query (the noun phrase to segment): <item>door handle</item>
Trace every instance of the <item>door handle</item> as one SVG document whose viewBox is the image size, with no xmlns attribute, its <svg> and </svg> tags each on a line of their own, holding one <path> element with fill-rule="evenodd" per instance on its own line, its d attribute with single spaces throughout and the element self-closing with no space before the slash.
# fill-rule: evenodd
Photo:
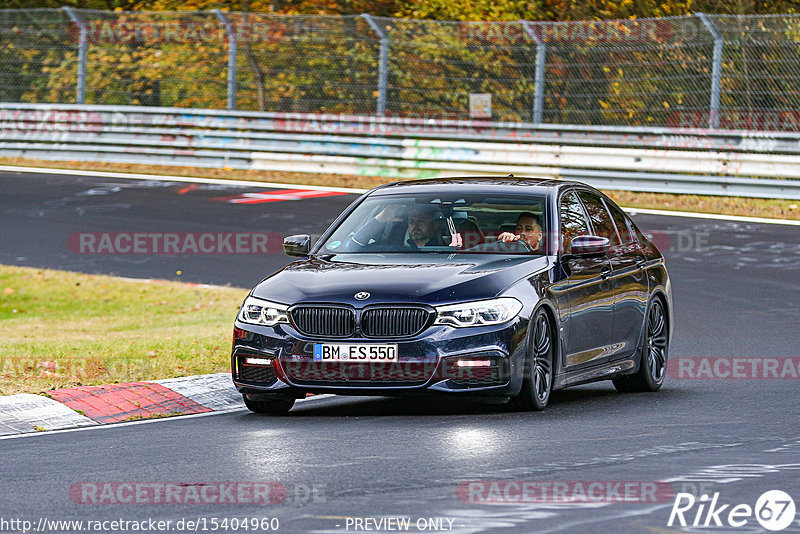
<svg viewBox="0 0 800 534">
<path fill-rule="evenodd" d="M 646 264 L 646 260 L 643 258 L 637 258 L 636 263 L 637 268 L 641 268 Z"/>
<path fill-rule="evenodd" d="M 612 271 L 608 268 L 603 268 L 605 269 L 602 269 L 600 274 L 603 281 L 606 281 L 611 275 Z"/>
</svg>

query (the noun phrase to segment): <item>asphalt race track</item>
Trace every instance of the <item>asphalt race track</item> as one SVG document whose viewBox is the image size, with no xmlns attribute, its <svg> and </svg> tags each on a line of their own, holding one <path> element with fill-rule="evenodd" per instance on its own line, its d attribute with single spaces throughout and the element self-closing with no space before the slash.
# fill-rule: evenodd
<svg viewBox="0 0 800 534">
<path fill-rule="evenodd" d="M 300 401 L 287 418 L 261 417 L 242 411 L 198 417 L 184 417 L 0 440 L 0 519 L 49 520 L 162 520 L 175 522 L 201 519 L 210 531 L 213 519 L 278 518 L 281 532 L 378 532 L 378 520 L 410 518 L 410 531 L 495 532 L 676 532 L 679 526 L 667 527 L 676 492 L 718 496 L 717 508 L 727 504 L 718 527 L 697 504 L 685 513 L 686 522 L 710 520 L 710 527 L 679 530 L 710 532 L 765 532 L 754 516 L 738 529 L 727 524 L 731 507 L 744 503 L 754 508 L 763 492 L 782 489 L 800 503 L 800 377 L 744 379 L 718 373 L 693 380 L 672 370 L 659 393 L 619 395 L 606 382 L 556 392 L 544 413 L 512 413 L 490 406 L 432 399 L 342 398 L 323 396 Z M 142 278 L 151 277 L 247 287 L 288 262 L 283 254 L 77 254 L 66 243 L 77 232 L 229 232 L 320 233 L 355 196 L 344 195 L 244 204 L 229 201 L 250 193 L 271 193 L 260 188 L 4 172 L 0 176 L 0 262 Z M 672 281 L 676 323 L 670 359 L 741 358 L 746 369 L 757 369 L 762 358 L 797 358 L 800 335 L 800 228 L 790 226 L 639 214 L 634 219 L 664 249 Z M 135 482 L 186 484 L 218 482 L 277 482 L 287 493 L 276 504 L 77 504 L 72 485 Z M 598 481 L 605 489 L 613 482 L 666 483 L 671 491 L 632 502 L 519 502 L 510 482 L 568 483 L 572 491 Z M 800 532 L 798 518 L 782 532 Z"/>
</svg>

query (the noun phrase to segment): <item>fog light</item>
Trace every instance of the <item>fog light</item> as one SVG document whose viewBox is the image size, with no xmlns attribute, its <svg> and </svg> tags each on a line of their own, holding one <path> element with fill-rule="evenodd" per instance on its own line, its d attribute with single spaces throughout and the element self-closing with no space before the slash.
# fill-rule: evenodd
<svg viewBox="0 0 800 534">
<path fill-rule="evenodd" d="M 245 358 L 245 365 L 253 365 L 268 366 L 273 364 L 271 359 L 262 358 L 249 357 Z"/>
<path fill-rule="evenodd" d="M 492 362 L 489 360 L 464 359 L 463 359 L 459 359 L 457 363 L 457 367 L 486 367 L 484 368 L 492 367 Z"/>
</svg>

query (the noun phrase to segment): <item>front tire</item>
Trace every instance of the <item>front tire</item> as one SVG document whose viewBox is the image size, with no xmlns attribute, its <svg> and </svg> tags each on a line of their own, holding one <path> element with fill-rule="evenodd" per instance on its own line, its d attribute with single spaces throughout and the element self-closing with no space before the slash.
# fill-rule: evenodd
<svg viewBox="0 0 800 534">
<path fill-rule="evenodd" d="M 657 298 L 652 301 L 649 308 L 645 330 L 640 350 L 641 358 L 638 372 L 632 375 L 620 377 L 612 381 L 615 388 L 620 392 L 650 392 L 657 391 L 663 384 L 666 372 L 666 366 L 668 355 L 668 325 L 665 310 L 661 301 Z"/>
<path fill-rule="evenodd" d="M 246 407 L 253 413 L 264 415 L 284 415 L 288 413 L 295 403 L 295 399 L 277 399 L 254 400 L 248 398 L 247 395 L 243 395 L 243 399 Z"/>
<path fill-rule="evenodd" d="M 553 377 L 553 365 L 555 349 L 555 344 L 551 322 L 549 316 L 544 310 L 540 309 L 535 315 L 531 323 L 533 335 L 531 342 L 529 357 L 525 360 L 525 368 L 522 388 L 518 396 L 513 399 L 514 407 L 526 411 L 541 411 L 547 406 L 552 389 Z"/>
</svg>

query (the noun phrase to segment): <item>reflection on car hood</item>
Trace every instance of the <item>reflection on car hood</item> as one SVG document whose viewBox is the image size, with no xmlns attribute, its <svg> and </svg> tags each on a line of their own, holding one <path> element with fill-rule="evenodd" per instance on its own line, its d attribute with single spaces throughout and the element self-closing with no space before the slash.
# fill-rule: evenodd
<svg viewBox="0 0 800 534">
<path fill-rule="evenodd" d="M 514 282 L 547 267 L 548 259 L 541 256 L 517 256 L 449 254 L 365 254 L 339 254 L 314 257 L 295 262 L 262 281 L 253 291 L 254 296 L 286 304 L 302 302 L 338 302 L 361 306 L 383 302 L 418 302 L 437 304 L 491 298 Z M 371 297 L 363 301 L 356 301 L 354 295 L 359 292 L 369 292 Z"/>
</svg>

